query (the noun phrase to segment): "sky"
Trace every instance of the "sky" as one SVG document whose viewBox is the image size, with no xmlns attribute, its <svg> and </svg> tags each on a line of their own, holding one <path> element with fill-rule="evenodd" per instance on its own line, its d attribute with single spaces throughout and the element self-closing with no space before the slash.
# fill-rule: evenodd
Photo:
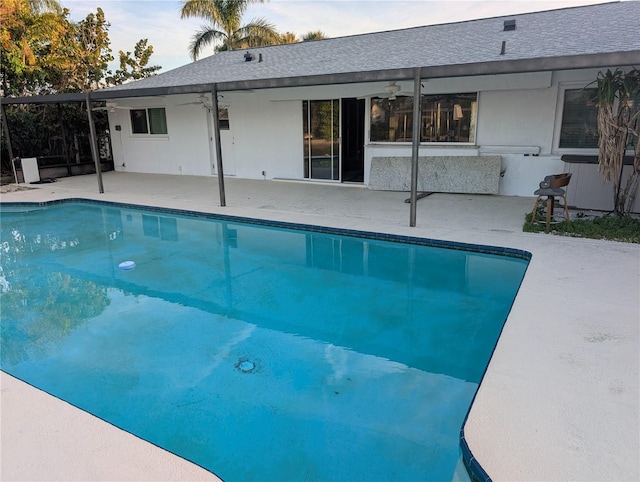
<svg viewBox="0 0 640 482">
<path fill-rule="evenodd" d="M 516 0 L 504 1 L 482 0 L 411 0 L 405 1 L 383 0 L 267 0 L 263 3 L 249 6 L 244 18 L 245 23 L 255 18 L 263 17 L 273 24 L 279 32 L 294 32 L 299 38 L 308 32 L 320 30 L 329 37 L 334 37 L 491 17 L 608 2 L 608 0 Z M 150 64 L 162 66 L 161 73 L 191 62 L 188 49 L 193 34 L 204 22 L 199 19 L 180 20 L 181 1 L 167 0 L 61 0 L 62 5 L 71 10 L 71 20 L 81 20 L 100 6 L 104 11 L 106 18 L 110 23 L 109 35 L 114 56 L 117 60 L 119 50 L 132 51 L 137 41 L 146 37 L 154 50 Z M 208 48 L 200 58 L 213 54 L 213 48 Z M 112 69 L 117 68 L 117 63 L 112 63 Z"/>
</svg>

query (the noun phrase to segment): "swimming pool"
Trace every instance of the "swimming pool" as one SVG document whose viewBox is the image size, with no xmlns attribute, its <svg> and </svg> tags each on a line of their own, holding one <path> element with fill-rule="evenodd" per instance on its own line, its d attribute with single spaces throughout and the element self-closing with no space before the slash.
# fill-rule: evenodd
<svg viewBox="0 0 640 482">
<path fill-rule="evenodd" d="M 527 267 L 526 253 L 467 245 L 472 251 L 447 243 L 342 231 L 255 222 L 93 202 L 69 202 L 38 206 L 1 206 L 2 370 L 212 471 L 227 480 L 450 480 L 459 457 L 459 431 Z M 134 270 L 119 269 L 122 261 L 135 261 Z"/>
</svg>

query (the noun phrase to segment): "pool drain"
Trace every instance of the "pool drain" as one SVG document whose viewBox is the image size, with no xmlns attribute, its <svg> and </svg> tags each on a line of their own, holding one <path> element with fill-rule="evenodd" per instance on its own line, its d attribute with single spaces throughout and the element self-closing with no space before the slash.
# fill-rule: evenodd
<svg viewBox="0 0 640 482">
<path fill-rule="evenodd" d="M 241 360 L 236 364 L 236 368 L 245 373 L 247 373 L 251 372 L 255 369 L 255 365 L 256 364 L 251 361 L 247 360 Z"/>
</svg>

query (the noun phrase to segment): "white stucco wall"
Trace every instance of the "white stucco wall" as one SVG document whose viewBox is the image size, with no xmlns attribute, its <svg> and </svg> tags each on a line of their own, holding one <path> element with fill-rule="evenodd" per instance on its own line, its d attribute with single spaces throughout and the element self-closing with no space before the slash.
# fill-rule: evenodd
<svg viewBox="0 0 640 482">
<path fill-rule="evenodd" d="M 238 178 L 263 179 L 262 171 L 266 172 L 263 178 L 286 178 L 299 179 L 303 177 L 302 113 L 301 100 L 283 101 L 272 101 L 266 91 L 255 91 L 253 92 L 225 94 L 224 100 L 229 106 L 230 129 L 228 134 L 233 145 L 234 173 Z M 231 146 L 223 141 L 223 162 L 227 165 L 227 152 Z"/>
<path fill-rule="evenodd" d="M 168 135 L 136 135 L 132 134 L 129 110 L 118 108 L 113 113 L 109 113 L 115 169 L 132 172 L 193 175 L 210 175 L 211 171 L 207 129 L 206 110 L 198 105 L 181 105 L 195 101 L 196 96 L 188 95 L 117 100 L 118 107 L 141 108 L 166 107 L 166 114 Z M 121 131 L 116 129 L 117 124 L 121 126 Z"/>
<path fill-rule="evenodd" d="M 557 148 L 562 108 L 561 104 L 564 88 L 582 88 L 596 78 L 598 69 L 469 77 L 450 79 L 423 79 L 423 94 L 478 92 L 478 109 L 476 141 L 473 145 L 421 145 L 420 156 L 462 156 L 499 155 L 503 158 L 499 193 L 505 195 L 531 196 L 545 175 L 567 171 L 569 167 L 561 159 L 562 154 L 597 154 L 597 152 L 561 150 Z M 255 179 L 272 178 L 303 179 L 303 164 L 302 100 L 309 99 L 365 98 L 365 168 L 364 185 L 368 184 L 372 157 L 411 156 L 411 143 L 368 144 L 370 97 L 383 92 L 387 82 L 275 89 L 240 92 L 223 92 L 219 102 L 229 109 L 230 129 L 221 132 L 224 167 L 226 175 Z M 207 125 L 207 110 L 197 104 L 197 94 L 117 101 L 119 105 L 131 107 L 166 107 L 168 136 L 132 136 L 128 110 L 118 109 L 109 115 L 116 169 L 137 172 L 210 176 L 215 173 L 215 149 L 209 144 L 210 130 Z M 412 91 L 412 82 L 398 82 L 404 92 Z"/>
<path fill-rule="evenodd" d="M 545 175 L 564 171 L 564 165 L 559 156 L 551 154 L 556 110 L 557 84 L 544 88 L 527 90 L 493 91 L 484 91 L 479 94 L 477 142 L 483 154 L 494 154 L 501 155 L 503 159 L 500 195 L 520 195 L 531 196 Z"/>
</svg>

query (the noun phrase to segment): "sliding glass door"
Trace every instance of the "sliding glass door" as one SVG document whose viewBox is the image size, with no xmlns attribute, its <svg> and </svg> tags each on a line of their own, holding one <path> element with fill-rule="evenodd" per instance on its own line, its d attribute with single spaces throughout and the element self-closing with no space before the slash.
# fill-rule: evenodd
<svg viewBox="0 0 640 482">
<path fill-rule="evenodd" d="M 340 180 L 340 102 L 337 98 L 332 100 L 325 100 L 303 101 L 304 163 L 304 177 L 308 179 Z"/>
</svg>

